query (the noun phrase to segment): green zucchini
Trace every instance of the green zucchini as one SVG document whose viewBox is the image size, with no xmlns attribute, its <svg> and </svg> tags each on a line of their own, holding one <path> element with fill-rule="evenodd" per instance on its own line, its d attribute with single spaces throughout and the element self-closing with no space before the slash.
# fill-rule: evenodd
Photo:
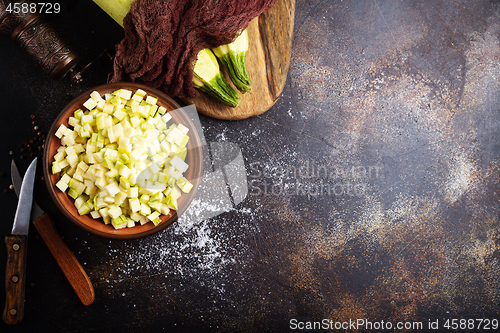
<svg viewBox="0 0 500 333">
<path fill-rule="evenodd" d="M 236 107 L 238 104 L 241 98 L 237 91 L 225 80 L 220 71 L 219 65 L 216 57 L 210 49 L 207 48 L 202 50 L 198 53 L 197 60 L 194 67 L 193 83 L 194 87 L 214 97 L 220 101 L 232 107 Z"/>
<path fill-rule="evenodd" d="M 245 62 L 248 49 L 248 39 L 247 30 L 245 29 L 232 43 L 220 46 L 214 49 L 213 50 L 218 59 L 219 59 L 225 68 L 231 80 L 238 90 L 244 93 L 251 91 L 251 82 L 247 72 Z"/>
</svg>

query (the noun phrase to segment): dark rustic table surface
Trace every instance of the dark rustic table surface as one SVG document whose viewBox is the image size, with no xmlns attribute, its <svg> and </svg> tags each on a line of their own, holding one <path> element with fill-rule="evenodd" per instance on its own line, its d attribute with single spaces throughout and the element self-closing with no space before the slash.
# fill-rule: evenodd
<svg viewBox="0 0 500 333">
<path fill-rule="evenodd" d="M 237 199 L 228 184 L 231 205 L 213 208 L 199 201 L 195 212 L 161 232 L 143 239 L 120 241 L 105 239 L 85 232 L 65 219 L 49 199 L 38 167 L 35 200 L 54 217 L 58 231 L 88 273 L 95 289 L 96 301 L 87 308 L 81 304 L 34 227 L 29 232 L 25 318 L 16 328 L 0 323 L 1 332 L 279 332 L 302 331 L 396 331 L 426 329 L 483 331 L 497 327 L 500 316 L 500 3 L 494 1 L 426 0 L 348 0 L 314 1 L 297 0 L 292 55 L 286 86 L 275 106 L 260 116 L 240 121 L 223 121 L 200 116 L 206 142 L 234 147 L 245 175 L 243 191 Z M 10 163 L 13 158 L 23 173 L 32 157 L 18 146 L 46 132 L 62 107 L 83 91 L 106 82 L 112 63 L 102 56 L 86 70 L 81 84 L 51 80 L 14 42 L 3 36 L 0 40 L 0 109 L 4 118 L 0 123 L 0 195 L 3 215 L 0 236 L 9 235 L 18 199 L 10 188 Z M 61 1 L 63 12 L 46 18 L 81 55 L 80 68 L 120 41 L 124 31 L 90 0 Z M 36 139 L 33 156 L 41 156 Z M 1 246 L 0 259 L 6 260 L 6 249 Z M 4 276 L 5 266 L 0 263 L 0 276 Z"/>
</svg>

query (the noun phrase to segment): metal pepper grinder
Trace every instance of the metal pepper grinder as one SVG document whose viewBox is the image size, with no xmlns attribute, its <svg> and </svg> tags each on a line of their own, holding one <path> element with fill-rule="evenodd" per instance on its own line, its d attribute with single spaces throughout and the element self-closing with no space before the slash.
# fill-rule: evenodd
<svg viewBox="0 0 500 333">
<path fill-rule="evenodd" d="M 28 10 L 7 10 L 9 3 L 15 4 L 10 0 L 0 0 L 0 34 L 6 35 L 16 42 L 39 63 L 45 72 L 52 78 L 57 80 L 62 78 L 71 70 L 75 67 L 79 60 L 79 56 L 69 45 L 65 43 L 49 24 L 45 20 L 41 14 Z M 30 0 L 16 0 L 15 2 L 20 7 L 24 3 L 30 4 Z M 26 6 L 23 8 L 31 8 Z"/>
</svg>

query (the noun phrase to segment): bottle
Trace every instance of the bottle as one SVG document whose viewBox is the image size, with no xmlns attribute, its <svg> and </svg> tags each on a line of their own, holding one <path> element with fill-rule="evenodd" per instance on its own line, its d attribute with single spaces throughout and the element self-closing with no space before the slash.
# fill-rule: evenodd
<svg viewBox="0 0 500 333">
<path fill-rule="evenodd" d="M 26 52 L 30 54 L 50 77 L 57 80 L 62 78 L 75 67 L 79 60 L 78 54 L 65 42 L 61 38 L 52 27 L 44 18 L 42 14 L 38 12 L 38 8 L 35 3 L 32 3 L 28 0 L 19 0 L 15 1 L 7 0 L 0 0 L 0 33 L 10 38 L 18 43 Z"/>
</svg>

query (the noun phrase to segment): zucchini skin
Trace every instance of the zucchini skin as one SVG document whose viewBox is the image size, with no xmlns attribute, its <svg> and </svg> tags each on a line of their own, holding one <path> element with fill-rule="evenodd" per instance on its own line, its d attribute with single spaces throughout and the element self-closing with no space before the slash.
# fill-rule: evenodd
<svg viewBox="0 0 500 333">
<path fill-rule="evenodd" d="M 226 54 L 219 58 L 219 59 L 225 68 L 231 80 L 238 90 L 243 93 L 249 92 L 252 90 L 251 86 L 251 82 L 247 72 L 245 63 L 246 57 L 246 51 L 242 52 L 235 52 L 231 51 Z"/>
<path fill-rule="evenodd" d="M 197 88 L 208 94 L 227 105 L 232 107 L 236 107 L 240 103 L 241 98 L 237 91 L 224 79 L 219 72 L 210 82 L 204 82 L 204 85 Z"/>
</svg>

